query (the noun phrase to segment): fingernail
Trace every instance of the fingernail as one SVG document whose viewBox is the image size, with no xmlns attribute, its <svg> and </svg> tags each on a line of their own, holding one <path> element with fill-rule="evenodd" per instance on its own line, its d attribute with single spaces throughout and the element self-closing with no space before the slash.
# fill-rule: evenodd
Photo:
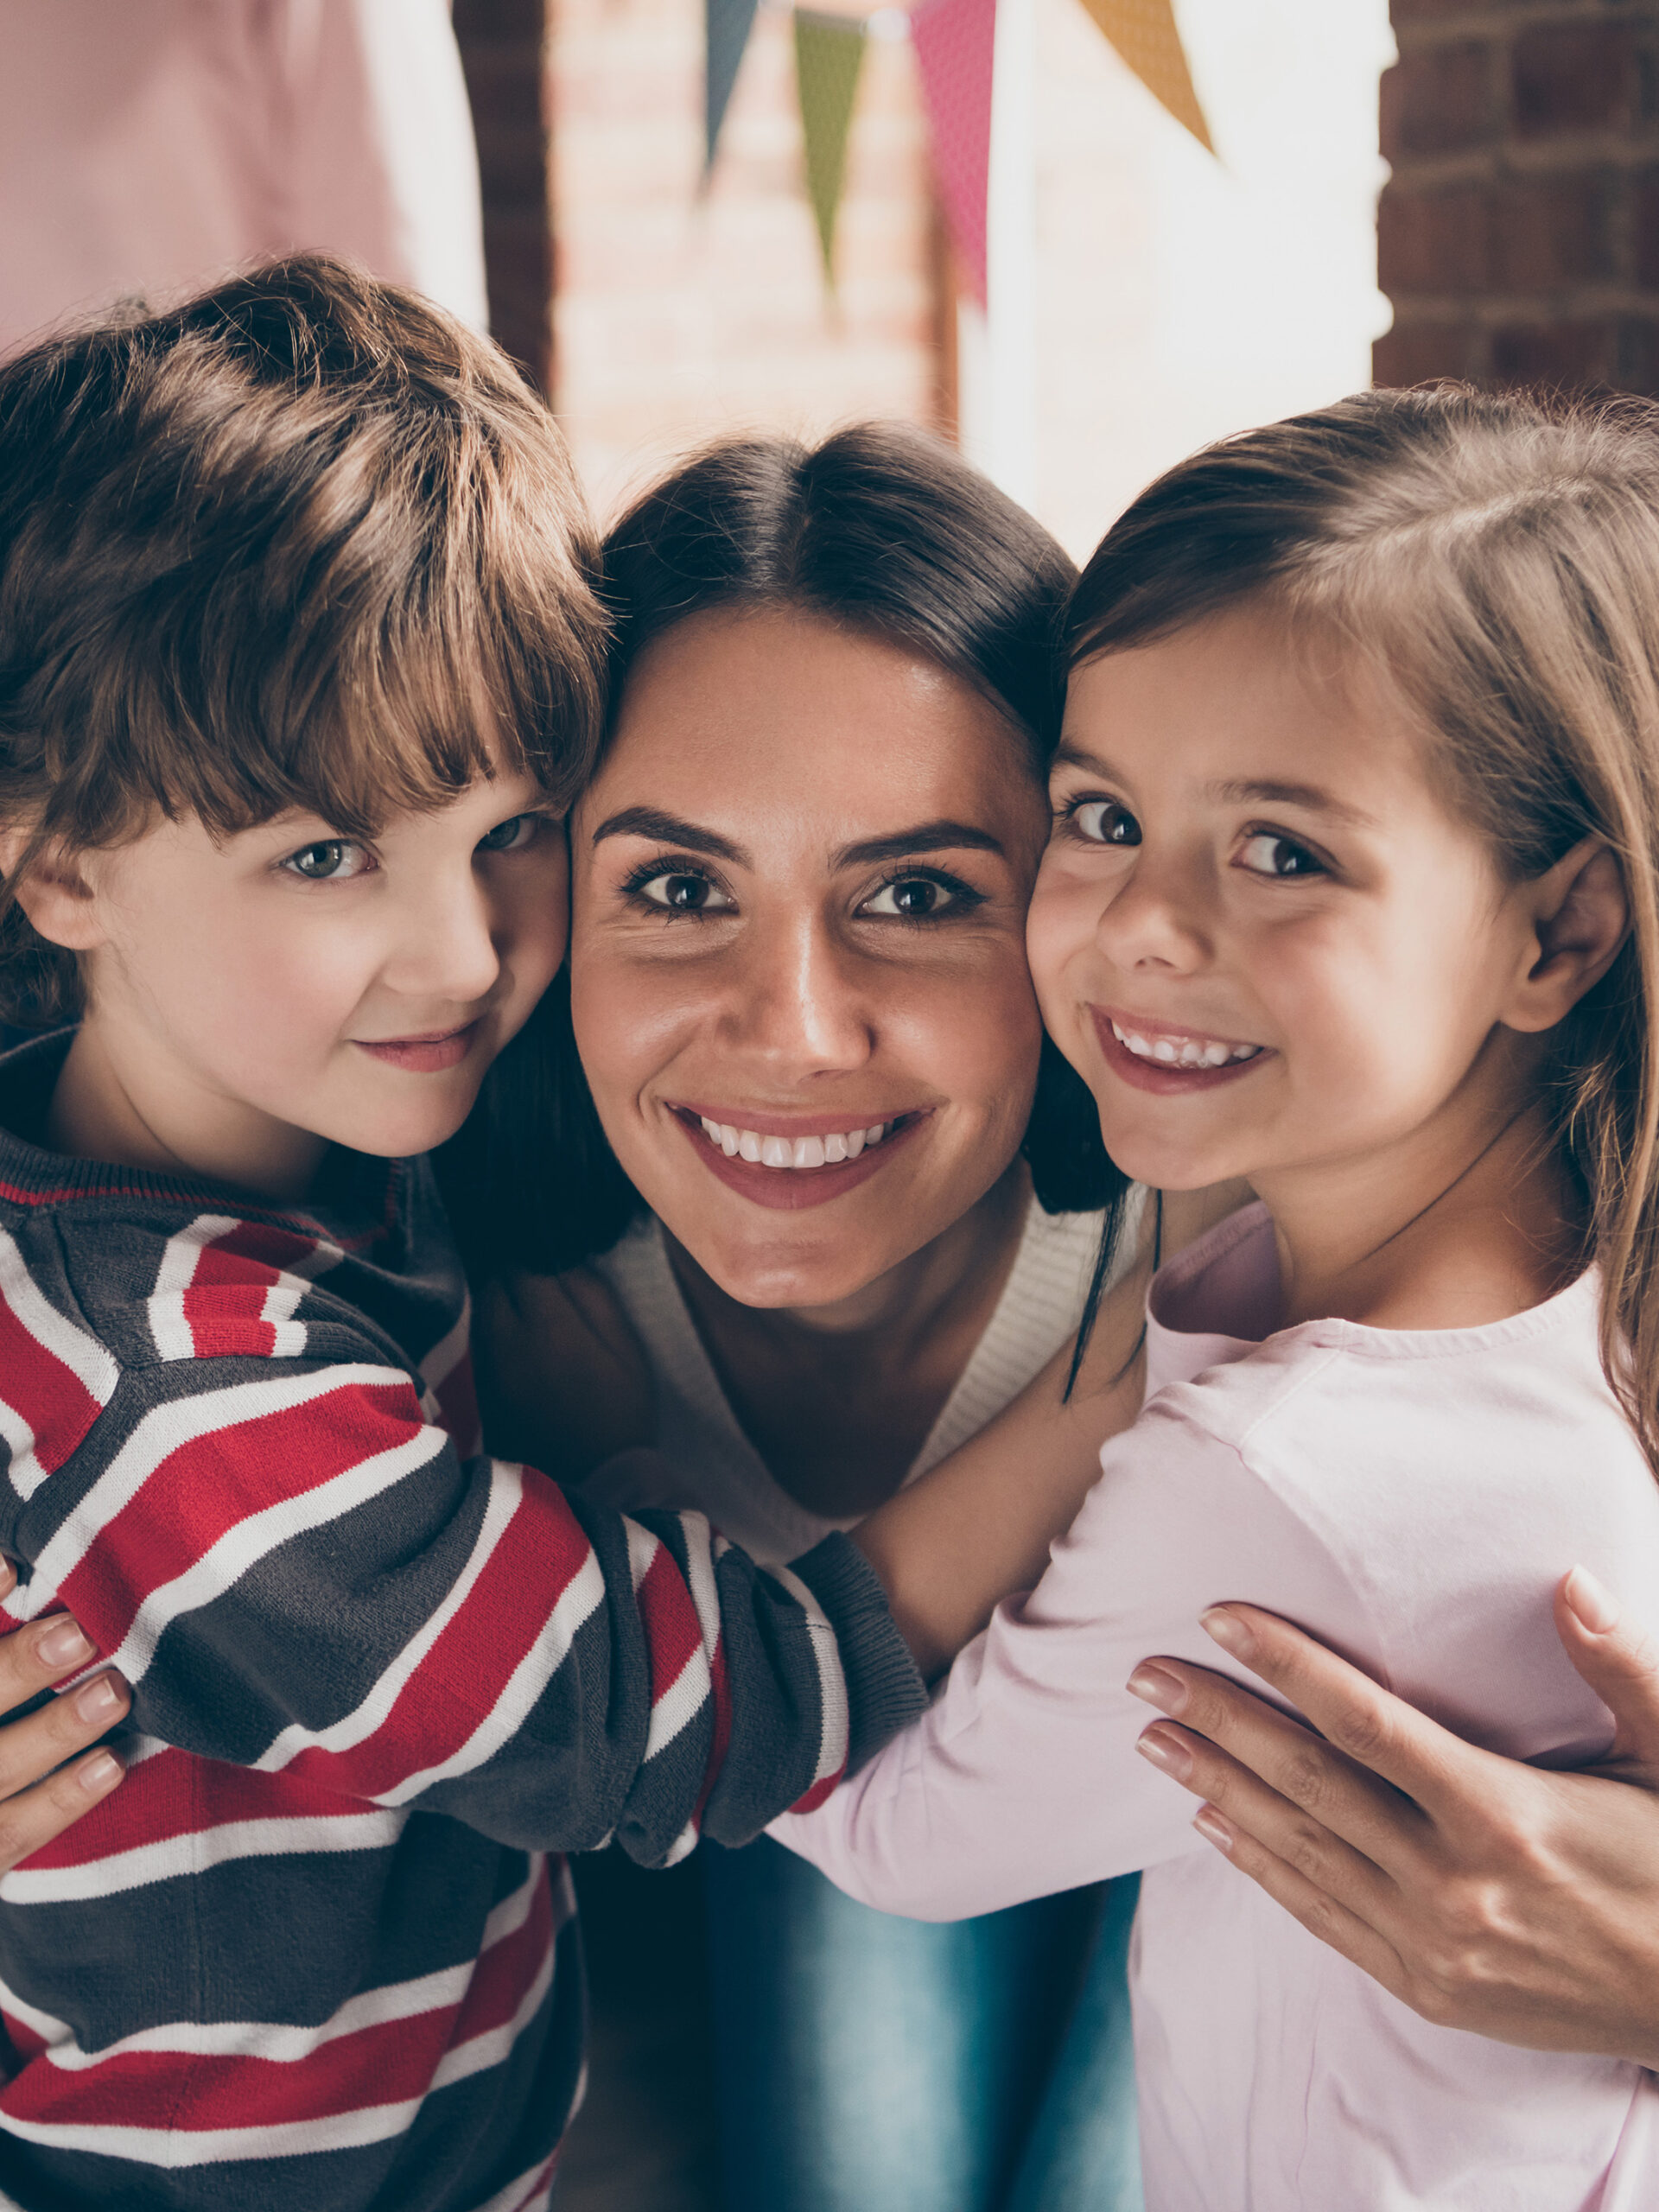
<svg viewBox="0 0 1659 2212">
<path fill-rule="evenodd" d="M 1188 1700 L 1186 1686 L 1169 1669 L 1152 1662 L 1142 1662 L 1128 1679 L 1127 1685 L 1131 1693 L 1167 1713 L 1178 1713 L 1183 1710 Z"/>
<path fill-rule="evenodd" d="M 120 1761 L 107 1751 L 99 1751 L 77 1769 L 77 1778 L 83 1789 L 89 1795 L 102 1794 L 123 1772 Z"/>
<path fill-rule="evenodd" d="M 66 1618 L 55 1623 L 41 1634 L 36 1648 L 39 1658 L 46 1665 L 54 1669 L 85 1663 L 94 1656 L 94 1648 L 74 1621 Z"/>
<path fill-rule="evenodd" d="M 1200 1623 L 1206 1633 L 1231 1655 L 1241 1659 L 1247 1659 L 1255 1649 L 1255 1638 L 1239 1617 L 1224 1607 L 1211 1607 L 1200 1616 Z"/>
<path fill-rule="evenodd" d="M 1154 1724 L 1137 1738 L 1136 1749 L 1160 1770 L 1179 1781 L 1185 1781 L 1191 1773 L 1193 1764 L 1192 1756 L 1184 1744 L 1161 1730 L 1161 1724 Z"/>
<path fill-rule="evenodd" d="M 1235 1840 L 1233 1832 L 1230 1825 L 1213 1807 L 1206 1805 L 1193 1817 L 1193 1827 L 1224 1853 L 1230 1854 Z"/>
<path fill-rule="evenodd" d="M 1605 1634 L 1618 1624 L 1620 1612 L 1614 1599 L 1586 1568 L 1575 1566 L 1566 1580 L 1563 1594 L 1569 1607 L 1586 1630 L 1594 1634 Z"/>
<path fill-rule="evenodd" d="M 120 1700 L 111 1679 L 109 1675 L 100 1675 L 77 1693 L 74 1700 L 75 1710 L 81 1719 L 89 1722 L 106 1722 L 114 1718 L 120 1707 Z"/>
</svg>

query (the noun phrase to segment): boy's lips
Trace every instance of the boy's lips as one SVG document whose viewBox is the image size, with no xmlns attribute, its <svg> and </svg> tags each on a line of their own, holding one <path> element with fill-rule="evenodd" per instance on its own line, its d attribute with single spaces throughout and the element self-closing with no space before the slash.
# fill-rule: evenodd
<svg viewBox="0 0 1659 2212">
<path fill-rule="evenodd" d="M 928 1109 L 861 1123 L 844 1114 L 789 1116 L 675 1103 L 668 1110 L 687 1134 L 704 1165 L 726 1186 L 758 1204 L 777 1210 L 797 1210 L 823 1204 L 869 1179 L 931 1116 Z"/>
<path fill-rule="evenodd" d="M 442 1071 L 460 1065 L 467 1057 L 480 1027 L 478 1019 L 462 1027 L 444 1032 L 383 1040 L 353 1039 L 363 1051 L 381 1062 L 415 1072 Z"/>
<path fill-rule="evenodd" d="M 1088 1009 L 1103 1058 L 1113 1073 L 1132 1087 L 1159 1095 L 1178 1095 L 1209 1090 L 1245 1077 L 1268 1059 L 1276 1057 L 1269 1047 L 1215 1037 L 1181 1025 L 1150 1021 L 1121 1009 L 1092 1006 Z"/>
</svg>

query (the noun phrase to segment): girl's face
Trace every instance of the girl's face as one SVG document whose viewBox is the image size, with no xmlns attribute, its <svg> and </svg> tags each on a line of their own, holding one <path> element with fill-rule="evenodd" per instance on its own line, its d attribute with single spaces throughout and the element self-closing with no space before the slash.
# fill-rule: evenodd
<svg viewBox="0 0 1659 2212">
<path fill-rule="evenodd" d="M 575 1036 L 607 1135 L 625 1172 L 670 1230 L 728 1294 L 748 1305 L 812 1306 L 849 1297 L 944 1231 L 991 1188 L 1017 1153 L 1033 1097 L 1041 1031 L 1025 958 L 1024 918 L 1047 824 L 1021 740 L 978 693 L 902 647 L 802 613 L 712 612 L 690 616 L 644 653 L 629 677 L 611 748 L 573 819 L 572 1007 Z"/>
<path fill-rule="evenodd" d="M 1535 916 L 1526 887 L 1505 887 L 1477 836 L 1447 814 L 1426 773 L 1421 742 L 1381 689 L 1330 654 L 1323 669 L 1265 613 L 1236 611 L 1162 641 L 1095 658 L 1075 672 L 1051 786 L 1055 823 L 1029 915 L 1031 965 L 1050 1030 L 1095 1092 L 1107 1147 L 1128 1173 L 1161 1187 L 1192 1188 L 1243 1175 L 1270 1198 L 1275 1173 L 1373 1160 L 1482 1125 L 1514 1090 L 1516 1037 L 1503 1016 L 1536 951 Z"/>
</svg>

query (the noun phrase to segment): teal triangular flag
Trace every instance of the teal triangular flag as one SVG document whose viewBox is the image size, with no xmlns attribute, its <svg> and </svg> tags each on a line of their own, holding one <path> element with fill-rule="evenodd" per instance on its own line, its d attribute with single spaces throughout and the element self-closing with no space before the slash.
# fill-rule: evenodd
<svg viewBox="0 0 1659 2212">
<path fill-rule="evenodd" d="M 723 119 L 754 19 L 759 0 L 705 0 L 706 57 L 705 92 L 706 173 L 712 168 Z"/>
</svg>

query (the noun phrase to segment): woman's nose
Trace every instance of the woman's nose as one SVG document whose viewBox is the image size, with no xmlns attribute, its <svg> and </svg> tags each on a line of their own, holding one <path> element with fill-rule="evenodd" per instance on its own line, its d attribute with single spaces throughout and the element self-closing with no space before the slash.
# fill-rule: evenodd
<svg viewBox="0 0 1659 2212">
<path fill-rule="evenodd" d="M 816 919 L 769 939 L 752 938 L 733 981 L 728 1032 L 734 1046 L 765 1061 L 776 1075 L 789 1077 L 861 1065 L 873 1050 L 876 1025 L 869 997 L 869 978 L 858 971 L 861 964 Z"/>
</svg>

